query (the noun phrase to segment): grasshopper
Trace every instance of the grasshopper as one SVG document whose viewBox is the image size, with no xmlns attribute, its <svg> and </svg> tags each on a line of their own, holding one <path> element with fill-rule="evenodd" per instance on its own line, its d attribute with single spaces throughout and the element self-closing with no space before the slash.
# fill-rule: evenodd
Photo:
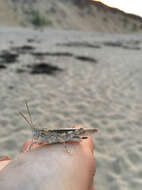
<svg viewBox="0 0 142 190">
<path fill-rule="evenodd" d="M 89 137 L 86 135 L 90 135 L 98 131 L 97 129 L 91 128 L 86 129 L 82 127 L 78 128 L 67 128 L 53 129 L 49 130 L 46 128 L 39 129 L 34 127 L 32 120 L 31 114 L 29 110 L 28 104 L 26 102 L 26 106 L 29 116 L 29 121 L 24 114 L 20 112 L 20 115 L 24 118 L 31 128 L 33 133 L 32 142 L 28 148 L 27 152 L 28 151 L 32 149 L 31 148 L 33 144 L 44 143 L 50 144 L 59 143 L 63 143 L 68 153 L 69 151 L 67 150 L 66 143 L 67 142 L 71 141 L 78 142 L 79 142 L 83 140 L 83 139 L 87 139 Z"/>
</svg>

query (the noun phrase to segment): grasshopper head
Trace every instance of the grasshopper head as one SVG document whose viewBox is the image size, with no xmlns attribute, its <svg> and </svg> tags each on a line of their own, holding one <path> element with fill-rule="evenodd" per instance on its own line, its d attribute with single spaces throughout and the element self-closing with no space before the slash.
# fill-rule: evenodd
<svg viewBox="0 0 142 190">
<path fill-rule="evenodd" d="M 33 135 L 33 139 L 37 139 L 40 135 L 40 131 L 38 129 L 34 128 L 32 130 Z"/>
</svg>

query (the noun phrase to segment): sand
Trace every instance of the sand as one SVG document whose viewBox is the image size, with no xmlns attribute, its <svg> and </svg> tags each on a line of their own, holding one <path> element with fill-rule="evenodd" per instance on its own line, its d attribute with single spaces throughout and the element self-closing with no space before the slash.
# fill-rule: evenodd
<svg viewBox="0 0 142 190">
<path fill-rule="evenodd" d="M 101 190 L 141 190 L 142 184 L 142 106 L 142 35 L 127 35 L 100 33 L 91 33 L 78 31 L 56 31 L 50 30 L 46 31 L 35 31 L 31 29 L 24 29 L 0 28 L 0 120 L 0 155 L 7 155 L 13 158 L 17 155 L 24 141 L 32 136 L 30 128 L 20 116 L 17 112 L 21 111 L 27 115 L 24 101 L 28 101 L 35 126 L 52 128 L 61 127 L 71 127 L 79 123 L 85 127 L 95 127 L 99 129 L 99 133 L 93 136 L 95 147 L 95 154 L 97 171 L 95 179 L 96 189 Z M 55 66 L 60 70 L 53 73 L 43 73 L 42 66 L 48 63 L 51 66 Z M 8 53 L 2 50 L 17 54 L 17 56 L 8 59 Z M 40 73 L 32 67 L 37 65 L 41 68 Z"/>
</svg>

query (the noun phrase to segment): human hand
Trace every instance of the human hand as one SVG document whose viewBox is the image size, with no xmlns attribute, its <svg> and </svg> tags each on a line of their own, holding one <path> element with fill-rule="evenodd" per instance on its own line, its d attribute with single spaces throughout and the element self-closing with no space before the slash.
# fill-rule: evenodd
<svg viewBox="0 0 142 190">
<path fill-rule="evenodd" d="M 72 152 L 70 154 L 66 152 L 63 144 L 41 145 L 36 144 L 32 146 L 32 151 L 24 153 L 27 147 L 32 142 L 29 140 L 23 145 L 22 149 L 22 153 L 15 159 L 13 161 L 7 160 L 9 158 L 3 158 L 0 162 L 0 189 L 7 190 L 51 190 L 95 190 L 93 186 L 93 177 L 95 174 L 95 164 L 93 156 L 93 145 L 92 141 L 89 136 L 88 139 L 84 139 L 81 143 L 67 143 L 67 147 Z"/>
</svg>

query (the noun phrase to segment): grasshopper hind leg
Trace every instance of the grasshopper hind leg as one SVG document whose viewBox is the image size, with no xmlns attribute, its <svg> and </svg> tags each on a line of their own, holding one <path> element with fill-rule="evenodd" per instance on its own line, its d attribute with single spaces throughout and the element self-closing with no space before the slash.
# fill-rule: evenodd
<svg viewBox="0 0 142 190">
<path fill-rule="evenodd" d="M 81 142 L 82 139 L 78 136 L 75 136 L 71 138 L 71 141 L 77 142 Z M 72 154 L 71 150 L 69 150 L 66 142 L 64 142 L 63 141 L 65 150 L 68 154 Z"/>
</svg>

